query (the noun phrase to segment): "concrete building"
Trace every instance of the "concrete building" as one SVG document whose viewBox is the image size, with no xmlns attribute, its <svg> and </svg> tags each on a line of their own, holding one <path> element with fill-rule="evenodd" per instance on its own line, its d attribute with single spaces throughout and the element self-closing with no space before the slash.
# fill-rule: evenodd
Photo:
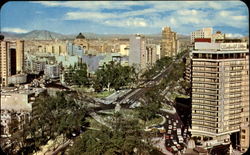
<svg viewBox="0 0 250 155">
<path fill-rule="evenodd" d="M 30 117 L 32 110 L 32 105 L 34 102 L 36 96 L 40 93 L 45 91 L 45 89 L 39 88 L 35 88 L 29 87 L 27 86 L 29 85 L 24 85 L 28 87 L 24 88 L 24 86 L 17 88 L 19 87 L 6 87 L 2 88 L 2 91 L 0 96 L 1 98 L 1 103 L 0 101 L 1 107 L 1 128 L 0 137 L 11 137 L 10 126 L 11 128 L 10 123 L 12 123 L 12 128 L 14 124 L 14 126 L 18 127 L 19 131 L 23 129 L 23 125 L 30 119 Z"/>
<path fill-rule="evenodd" d="M 44 73 L 47 78 L 59 78 L 60 74 L 60 66 L 58 65 L 53 64 L 55 65 L 46 64 L 48 65 L 45 65 L 45 68 Z"/>
<path fill-rule="evenodd" d="M 9 124 L 10 124 L 12 120 L 16 118 L 18 121 L 19 122 L 23 122 L 24 124 L 25 119 L 29 118 L 29 115 L 32 109 L 31 106 L 32 108 L 31 104 L 28 103 L 28 96 L 27 94 L 11 93 L 1 93 L 1 137 L 9 137 L 11 133 L 10 132 Z M 19 126 L 19 128 L 21 128 L 21 124 L 17 126 Z"/>
<path fill-rule="evenodd" d="M 156 50 L 157 46 L 153 44 L 149 45 L 146 45 L 146 66 L 149 67 L 153 66 L 157 59 L 157 57 Z"/>
<path fill-rule="evenodd" d="M 161 58 L 167 56 L 172 57 L 177 55 L 177 37 L 176 32 L 171 31 L 171 28 L 169 27 L 165 27 L 162 29 L 162 33 L 161 50 Z"/>
<path fill-rule="evenodd" d="M 159 60 L 161 57 L 161 53 L 160 55 L 161 51 L 161 45 L 156 45 L 156 56 L 157 58 L 155 59 Z"/>
<path fill-rule="evenodd" d="M 191 43 L 194 43 L 195 38 L 212 38 L 213 29 L 211 28 L 203 28 L 200 30 L 198 30 L 191 33 Z"/>
<path fill-rule="evenodd" d="M 192 136 L 211 137 L 219 142 L 223 142 L 230 141 L 230 135 L 233 133 L 240 132 L 242 125 L 249 125 L 249 54 L 246 43 L 206 43 L 196 42 L 193 50 L 190 54 L 191 60 L 191 75 L 192 97 L 192 128 L 191 130 Z M 249 126 L 245 129 L 249 132 Z"/>
<path fill-rule="evenodd" d="M 78 56 L 82 58 L 84 54 L 84 48 L 83 50 L 82 46 L 78 46 L 71 43 L 67 43 L 67 51 L 68 55 L 73 56 Z"/>
<path fill-rule="evenodd" d="M 73 66 L 76 64 L 81 63 L 82 61 L 82 57 L 76 56 L 72 56 L 68 55 L 66 56 L 55 56 L 55 57 L 57 64 L 61 63 L 62 65 L 62 67 L 66 68 L 70 66 L 70 65 Z"/>
<path fill-rule="evenodd" d="M 23 73 L 24 65 L 24 41 L 19 40 L 15 41 L 6 41 L 2 40 L 1 42 L 0 40 L 0 85 L 2 86 L 6 86 L 9 84 L 8 79 L 10 76 Z"/>
<path fill-rule="evenodd" d="M 67 55 L 67 46 L 66 42 L 54 41 L 50 41 L 52 42 L 41 42 L 38 46 L 38 52 L 43 53 L 50 53 L 54 55 Z"/>
<path fill-rule="evenodd" d="M 130 42 L 129 59 L 129 64 L 130 66 L 134 66 L 138 71 L 141 70 L 146 69 L 146 49 L 145 36 L 138 34 L 137 34 L 130 37 Z"/>
</svg>

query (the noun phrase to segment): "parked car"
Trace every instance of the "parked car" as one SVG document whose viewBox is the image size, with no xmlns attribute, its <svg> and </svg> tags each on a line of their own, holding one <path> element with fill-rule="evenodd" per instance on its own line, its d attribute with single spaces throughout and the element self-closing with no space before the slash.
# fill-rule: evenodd
<svg viewBox="0 0 250 155">
<path fill-rule="evenodd" d="M 182 136 L 178 136 L 178 139 L 179 143 L 183 143 L 184 141 L 184 140 Z"/>
<path fill-rule="evenodd" d="M 169 130 L 168 129 L 167 134 L 171 134 L 171 130 Z"/>
<path fill-rule="evenodd" d="M 176 126 L 178 124 L 175 122 L 173 122 L 173 126 Z"/>
<path fill-rule="evenodd" d="M 173 135 L 172 136 L 171 134 L 170 139 L 173 139 Z"/>
<path fill-rule="evenodd" d="M 171 129 L 172 129 L 172 125 L 169 125 L 168 128 Z"/>
<path fill-rule="evenodd" d="M 170 139 L 170 135 L 165 135 L 165 139 Z"/>
<path fill-rule="evenodd" d="M 177 135 L 181 135 L 181 129 L 179 128 L 177 128 Z"/>
<path fill-rule="evenodd" d="M 182 149 L 182 146 L 179 144 L 176 145 L 176 146 L 179 150 Z"/>
<path fill-rule="evenodd" d="M 176 146 L 178 144 L 176 140 L 173 140 L 173 142 Z"/>
<path fill-rule="evenodd" d="M 175 147 L 177 146 L 173 146 L 171 147 L 175 153 L 176 152 L 179 150 Z"/>
<path fill-rule="evenodd" d="M 170 151 L 168 152 L 173 152 L 174 151 L 172 147 L 166 147 L 166 150 Z"/>
</svg>

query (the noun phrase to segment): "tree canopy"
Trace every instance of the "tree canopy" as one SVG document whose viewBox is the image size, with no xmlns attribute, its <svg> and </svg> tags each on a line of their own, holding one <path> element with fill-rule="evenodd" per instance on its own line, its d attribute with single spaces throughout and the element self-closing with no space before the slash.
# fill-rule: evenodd
<svg viewBox="0 0 250 155">
<path fill-rule="evenodd" d="M 94 87 L 96 91 L 99 91 L 103 89 L 103 88 L 107 88 L 109 91 L 111 87 L 112 88 L 117 90 L 124 86 L 126 86 L 131 83 L 135 81 L 136 77 L 135 67 L 126 66 L 122 66 L 121 64 L 111 61 L 109 64 L 105 64 L 102 68 L 97 70 L 96 73 L 96 78 L 94 81 Z"/>
</svg>

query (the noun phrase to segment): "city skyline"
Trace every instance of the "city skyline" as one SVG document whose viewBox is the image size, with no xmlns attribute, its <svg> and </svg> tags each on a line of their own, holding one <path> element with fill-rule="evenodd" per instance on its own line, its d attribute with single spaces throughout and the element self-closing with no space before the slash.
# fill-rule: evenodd
<svg viewBox="0 0 250 155">
<path fill-rule="evenodd" d="M 205 27 L 212 27 L 216 30 L 220 30 L 224 33 L 228 34 L 228 37 L 235 37 L 248 36 L 248 10 L 244 2 L 238 1 L 213 1 L 209 2 L 205 1 L 200 1 L 154 2 L 150 1 L 142 2 L 129 1 L 117 2 L 111 1 L 93 2 L 87 1 L 83 2 L 39 1 L 37 2 L 8 2 L 3 5 L 1 11 L 1 31 L 20 33 L 25 33 L 34 30 L 42 29 L 60 33 L 69 34 L 81 32 L 87 32 L 105 34 L 113 34 L 118 33 L 122 34 L 137 33 L 151 34 L 160 33 L 163 26 L 170 26 L 175 31 L 180 34 L 190 35 L 190 32 Z"/>
</svg>

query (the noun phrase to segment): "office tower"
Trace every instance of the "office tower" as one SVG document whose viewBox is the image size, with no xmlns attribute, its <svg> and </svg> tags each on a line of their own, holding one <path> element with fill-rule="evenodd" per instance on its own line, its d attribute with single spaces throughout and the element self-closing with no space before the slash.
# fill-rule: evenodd
<svg viewBox="0 0 250 155">
<path fill-rule="evenodd" d="M 8 79 L 9 77 L 17 74 L 21 74 L 23 72 L 24 60 L 24 41 L 16 40 L 18 41 L 7 41 L 1 40 L 0 43 L 0 61 L 1 59 L 0 66 L 0 82 L 1 86 L 6 86 L 10 83 L 8 83 Z"/>
<path fill-rule="evenodd" d="M 212 36 L 213 30 L 212 28 L 203 28 L 203 29 L 195 31 L 191 33 L 191 43 L 194 43 L 196 37 L 197 38 L 210 38 L 211 40 Z"/>
<path fill-rule="evenodd" d="M 142 35 L 137 34 L 130 37 L 130 42 L 129 59 L 129 65 L 132 66 L 136 67 L 139 70 L 145 69 L 146 67 L 146 52 L 145 37 Z"/>
<path fill-rule="evenodd" d="M 171 56 L 176 56 L 177 54 L 177 37 L 176 32 L 172 32 L 170 27 L 166 27 L 162 29 L 162 33 L 161 50 L 161 58 L 166 56 L 173 57 Z"/>
<path fill-rule="evenodd" d="M 210 137 L 219 142 L 224 142 L 228 141 L 231 134 L 240 132 L 242 127 L 249 132 L 249 52 L 247 48 L 247 43 L 212 43 L 196 42 L 194 49 L 190 54 L 191 60 L 192 107 L 192 128 L 191 130 L 192 136 Z"/>
</svg>

